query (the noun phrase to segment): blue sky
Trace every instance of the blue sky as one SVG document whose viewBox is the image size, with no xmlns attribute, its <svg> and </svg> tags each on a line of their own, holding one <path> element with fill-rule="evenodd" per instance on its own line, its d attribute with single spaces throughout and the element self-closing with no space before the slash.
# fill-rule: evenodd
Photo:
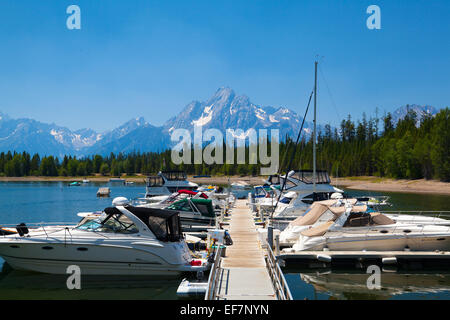
<svg viewBox="0 0 450 320">
<path fill-rule="evenodd" d="M 319 79 L 318 122 L 336 124 L 350 113 L 356 120 L 365 112 L 370 116 L 378 106 L 380 114 L 405 104 L 428 104 L 441 108 L 449 105 L 450 87 L 450 25 L 449 20 L 450 0 L 368 1 L 314 0 L 308 1 L 258 0 L 236 1 L 224 0 L 144 1 L 126 0 L 60 0 L 34 1 L 0 0 L 0 110 L 12 117 L 28 117 L 77 129 L 87 127 L 100 131 L 113 128 L 132 118 L 143 116 L 153 125 L 160 125 L 180 111 L 190 100 L 207 100 L 220 86 L 229 86 L 239 94 L 247 94 L 255 104 L 289 107 L 302 115 L 313 81 L 313 65 L 316 54 L 321 55 L 320 64 L 333 99 L 333 104 L 321 73 Z M 66 25 L 66 7 L 76 3 L 81 9 L 81 30 L 67 30 Z M 369 30 L 366 26 L 366 9 L 371 3 L 381 7 L 381 30 Z"/>
</svg>

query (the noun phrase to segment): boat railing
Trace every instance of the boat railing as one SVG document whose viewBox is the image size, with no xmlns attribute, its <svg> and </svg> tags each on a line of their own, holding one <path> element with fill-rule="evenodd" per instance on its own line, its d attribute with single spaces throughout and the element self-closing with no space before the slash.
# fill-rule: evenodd
<svg viewBox="0 0 450 320">
<path fill-rule="evenodd" d="M 268 253 L 266 257 L 266 263 L 273 286 L 278 300 L 293 300 L 293 298 L 286 280 L 283 273 L 273 252 L 271 247 L 267 246 Z"/>
<path fill-rule="evenodd" d="M 222 250 L 223 246 L 220 244 L 218 244 L 215 253 L 213 265 L 211 267 L 209 276 L 208 281 L 208 285 L 207 290 L 205 294 L 205 300 L 216 300 L 217 298 L 218 283 L 220 278 L 220 273 L 222 257 Z"/>
<path fill-rule="evenodd" d="M 407 225 L 400 226 L 396 225 L 398 226 L 395 226 L 391 233 L 395 235 L 398 228 L 399 229 L 400 229 L 399 235 L 407 236 L 410 231 L 407 233 L 405 233 L 405 230 L 409 230 L 407 227 Z M 426 224 L 422 224 L 420 230 L 420 231 L 414 233 L 419 233 L 423 235 L 426 233 L 424 231 L 425 227 L 431 227 L 434 225 Z M 439 232 L 445 231 L 443 232 L 447 233 L 450 232 L 450 226 L 447 226 L 447 229 L 442 230 L 444 229 L 441 228 L 446 226 L 439 226 L 440 228 Z"/>
<path fill-rule="evenodd" d="M 384 214 L 397 215 L 405 215 L 413 216 L 413 218 L 409 221 L 414 221 L 416 220 L 416 216 L 435 218 L 431 221 L 434 221 L 434 219 L 445 219 L 450 220 L 450 211 L 391 211 L 381 210 L 383 211 L 379 211 Z"/>
<path fill-rule="evenodd" d="M 41 229 L 48 238 L 50 231 L 51 233 L 59 231 L 66 230 L 70 227 L 74 227 L 78 224 L 75 222 L 33 222 L 31 223 L 26 223 L 26 227 L 30 229 L 33 231 Z M 18 228 L 18 224 L 1 224 L 0 229 L 5 228 L 7 228 L 16 229 L 17 226 Z M 3 237 L 7 236 L 7 234 L 3 234 Z M 70 237 L 72 237 L 70 233 L 70 231 L 69 230 Z"/>
</svg>

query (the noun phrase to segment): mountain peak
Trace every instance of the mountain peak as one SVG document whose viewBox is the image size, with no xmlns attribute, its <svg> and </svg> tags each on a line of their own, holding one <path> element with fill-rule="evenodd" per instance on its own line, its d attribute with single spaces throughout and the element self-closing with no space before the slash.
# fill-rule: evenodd
<svg viewBox="0 0 450 320">
<path fill-rule="evenodd" d="M 6 120 L 10 119 L 8 115 L 0 111 L 0 121 L 2 120 Z"/>
<path fill-rule="evenodd" d="M 235 97 L 235 93 L 231 88 L 227 87 L 220 87 L 215 93 L 208 101 L 207 103 L 211 105 L 214 104 L 225 104 L 232 101 Z"/>
<path fill-rule="evenodd" d="M 407 104 L 405 105 L 400 107 L 395 110 L 392 114 L 392 119 L 394 124 L 398 123 L 398 121 L 399 121 L 405 118 L 409 111 L 413 111 L 416 115 L 417 125 L 420 125 L 421 120 L 426 116 L 429 115 L 433 116 L 438 113 L 437 109 L 432 106 L 428 105 L 420 106 L 422 105 L 412 104 Z"/>
<path fill-rule="evenodd" d="M 215 93 L 214 96 L 234 95 L 234 90 L 231 88 L 227 86 L 223 86 L 219 88 L 218 88 Z"/>
</svg>

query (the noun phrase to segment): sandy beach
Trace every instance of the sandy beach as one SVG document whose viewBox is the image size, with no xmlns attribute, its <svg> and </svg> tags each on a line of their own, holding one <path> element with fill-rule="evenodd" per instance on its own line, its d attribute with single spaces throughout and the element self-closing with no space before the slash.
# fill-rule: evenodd
<svg viewBox="0 0 450 320">
<path fill-rule="evenodd" d="M 450 195 L 450 183 L 442 182 L 434 180 L 426 180 L 422 179 L 414 180 L 398 180 L 375 177 L 355 177 L 337 178 L 331 177 L 332 184 L 339 187 L 344 187 L 350 189 L 394 192 L 417 193 L 430 193 L 435 194 Z M 263 184 L 266 177 L 260 176 L 229 176 L 214 176 L 210 178 L 205 177 L 196 178 L 190 175 L 187 179 L 198 184 L 224 185 L 235 182 L 252 185 L 258 185 Z M 43 177 L 39 176 L 21 177 L 0 177 L 0 182 L 46 182 L 44 181 L 64 182 L 81 181 L 86 178 L 93 182 L 109 182 L 110 176 L 99 176 L 79 177 Z M 137 183 L 145 183 L 145 175 L 137 175 L 135 176 L 123 176 L 120 178 Z"/>
<path fill-rule="evenodd" d="M 374 177 L 351 177 L 347 178 L 340 178 L 338 179 L 332 178 L 332 184 L 350 189 L 363 190 L 412 193 L 426 193 L 435 194 L 450 195 L 450 183 L 433 180 L 418 179 L 416 180 L 398 180 Z"/>
</svg>

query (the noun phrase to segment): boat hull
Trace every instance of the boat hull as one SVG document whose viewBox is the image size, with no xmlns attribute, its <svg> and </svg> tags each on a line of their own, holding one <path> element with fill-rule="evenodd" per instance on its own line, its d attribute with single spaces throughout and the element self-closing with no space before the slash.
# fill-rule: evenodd
<svg viewBox="0 0 450 320">
<path fill-rule="evenodd" d="M 433 251 L 437 250 L 442 251 L 446 251 L 450 250 L 450 236 L 407 237 L 398 236 L 400 237 L 372 237 L 359 237 L 361 238 L 352 237 L 348 239 L 329 239 L 326 241 L 322 241 L 316 245 L 310 244 L 306 250 L 312 251 L 319 250 L 326 248 L 331 251 L 360 251 L 364 250 L 369 251 L 402 251 L 406 248 L 412 251 Z"/>
<path fill-rule="evenodd" d="M 162 247 L 156 247 L 145 244 L 133 244 L 134 247 L 113 245 L 93 245 L 69 243 L 49 243 L 41 242 L 27 243 L 8 242 L 0 244 L 0 254 L 13 269 L 55 274 L 66 274 L 68 266 L 75 265 L 80 267 L 81 274 L 92 275 L 161 275 L 176 276 L 190 268 L 185 258 L 169 263 L 165 257 L 168 252 Z M 180 250 L 174 247 L 173 251 Z"/>
<path fill-rule="evenodd" d="M 113 263 L 109 262 L 91 262 L 62 260 L 48 260 L 44 259 L 40 260 L 12 257 L 3 257 L 8 264 L 14 269 L 18 270 L 31 271 L 52 274 L 67 274 L 67 270 L 68 266 L 75 265 L 80 267 L 81 275 L 141 275 L 164 276 L 171 276 L 176 277 L 181 274 L 182 270 L 165 268 L 147 264 L 125 263 L 117 262 Z"/>
</svg>

